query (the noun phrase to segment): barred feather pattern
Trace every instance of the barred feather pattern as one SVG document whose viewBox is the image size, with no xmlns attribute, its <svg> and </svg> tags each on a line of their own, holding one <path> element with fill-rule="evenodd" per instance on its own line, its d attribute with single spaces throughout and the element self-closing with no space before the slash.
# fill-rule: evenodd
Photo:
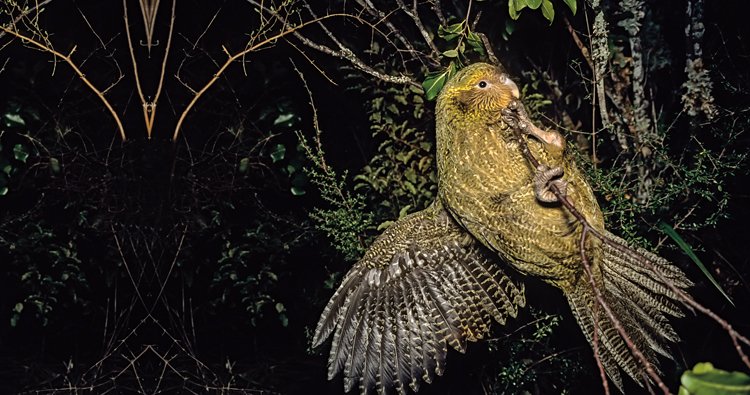
<svg viewBox="0 0 750 395">
<path fill-rule="evenodd" d="M 519 308 L 526 305 L 523 287 L 509 279 L 494 262 L 495 258 L 453 220 L 438 200 L 426 209 L 400 219 L 386 230 L 347 274 L 325 308 L 318 323 L 312 344 L 315 348 L 333 333 L 333 339 L 328 362 L 328 379 L 343 371 L 344 387 L 347 392 L 356 387 L 364 394 L 406 393 L 407 387 L 417 392 L 422 381 L 430 383 L 435 375 L 442 375 L 445 370 L 448 346 L 465 353 L 467 341 L 477 341 L 487 335 L 493 320 L 503 324 L 508 317 L 516 317 Z"/>
<path fill-rule="evenodd" d="M 667 281 L 679 289 L 686 289 L 693 285 L 682 271 L 663 258 L 645 250 L 631 247 L 622 239 L 606 231 L 605 236 L 612 242 L 625 248 L 617 248 L 602 242 L 603 255 L 599 261 L 600 289 L 605 301 L 635 345 L 652 365 L 655 371 L 659 372 L 657 354 L 672 359 L 669 344 L 680 340 L 670 323 L 667 316 L 680 317 L 684 315 L 680 307 L 679 296 L 666 285 Z M 589 342 L 593 342 L 593 333 L 597 331 L 600 352 L 599 357 L 607 374 L 619 389 L 623 390 L 620 368 L 642 386 L 646 384 L 644 367 L 633 355 L 607 315 L 596 299 L 589 283 L 582 279 L 574 290 L 566 293 L 574 315 Z"/>
</svg>

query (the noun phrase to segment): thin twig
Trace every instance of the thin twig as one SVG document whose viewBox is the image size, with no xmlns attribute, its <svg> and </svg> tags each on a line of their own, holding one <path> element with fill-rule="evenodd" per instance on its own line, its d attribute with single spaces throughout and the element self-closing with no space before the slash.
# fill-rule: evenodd
<svg viewBox="0 0 750 395">
<path fill-rule="evenodd" d="M 375 69 L 365 63 L 349 48 L 344 45 L 321 23 L 322 19 L 317 17 L 308 7 L 308 11 L 314 16 L 313 22 L 318 22 L 321 28 L 332 41 L 340 48 L 337 50 L 325 45 L 314 42 L 297 31 L 292 32 L 293 36 L 299 40 L 305 45 L 322 53 L 348 61 L 356 68 L 376 78 L 385 82 L 397 84 L 406 84 L 421 88 L 421 84 L 415 81 L 408 76 L 404 75 L 395 76 L 386 74 Z M 247 1 L 260 9 L 260 10 L 269 14 L 286 25 L 286 20 L 276 11 L 268 8 L 254 0 Z M 356 15 L 348 14 L 338 14 L 336 15 L 354 19 L 375 29 L 374 25 L 368 23 Z"/>
<path fill-rule="evenodd" d="M 592 74 L 596 72 L 594 64 L 591 58 L 589 50 L 584 44 L 579 37 L 577 33 L 566 16 L 563 16 L 563 20 L 565 24 L 567 29 L 571 36 L 574 42 L 579 49 L 583 57 L 589 66 L 592 71 Z"/>
<path fill-rule="evenodd" d="M 113 118 L 118 128 L 122 140 L 126 141 L 126 136 L 122 122 L 112 106 L 101 91 L 97 88 L 87 79 L 85 75 L 76 64 L 72 61 L 71 56 L 75 50 L 75 46 L 66 56 L 54 49 L 50 46 L 43 44 L 31 37 L 29 37 L 15 30 L 0 25 L 0 30 L 1 30 L 31 44 L 42 50 L 53 54 L 56 58 L 60 58 L 70 66 L 81 81 L 92 90 L 109 111 Z"/>
<path fill-rule="evenodd" d="M 146 125 L 147 137 L 151 139 L 158 101 L 162 90 L 173 33 L 175 21 L 176 0 L 173 0 L 171 17 L 168 36 L 158 84 L 153 100 L 147 101 L 142 89 L 138 67 L 129 26 L 127 4 L 127 0 L 123 0 L 123 11 L 128 45 L 133 66 L 134 78 L 135 78 L 137 91 L 141 101 L 144 120 Z M 147 36 L 149 52 L 150 52 L 153 29 L 152 25 L 150 29 L 151 35 L 148 34 L 149 28 L 147 28 Z M 145 5 L 141 4 L 142 12 Z"/>
<path fill-rule="evenodd" d="M 38 12 L 40 8 L 46 5 L 52 1 L 50 0 L 44 0 L 44 1 L 36 3 L 35 6 L 23 11 L 15 18 L 13 20 L 9 25 L 14 27 L 24 17 L 32 12 Z M 6 32 L 2 31 L 4 32 L 0 32 L 0 39 L 4 36 Z"/>
<path fill-rule="evenodd" d="M 420 17 L 418 13 L 417 4 L 416 0 L 413 2 L 413 6 L 411 9 L 406 6 L 403 0 L 395 0 L 401 10 L 409 16 L 413 20 L 426 44 L 428 45 L 432 53 L 435 58 L 439 58 L 440 54 L 438 49 L 431 38 Z"/>
<path fill-rule="evenodd" d="M 176 141 L 179 136 L 182 125 L 187 115 L 198 100 L 218 79 L 231 64 L 247 54 L 257 50 L 264 46 L 274 42 L 291 34 L 295 33 L 299 30 L 312 24 L 316 24 L 324 20 L 335 18 L 357 18 L 349 14 L 341 13 L 330 14 L 307 21 L 278 33 L 255 44 L 247 47 L 243 50 L 233 55 L 229 56 L 223 65 L 217 70 L 209 81 L 199 90 L 195 94 L 181 114 L 174 131 L 173 136 L 173 141 Z M 349 50 L 349 53 L 352 57 L 352 63 L 359 59 Z M 410 83 L 411 79 L 403 75 L 404 83 Z M 376 72 L 374 72 L 379 74 L 382 79 L 389 77 Z M 399 77 L 393 77 L 394 82 Z"/>
</svg>

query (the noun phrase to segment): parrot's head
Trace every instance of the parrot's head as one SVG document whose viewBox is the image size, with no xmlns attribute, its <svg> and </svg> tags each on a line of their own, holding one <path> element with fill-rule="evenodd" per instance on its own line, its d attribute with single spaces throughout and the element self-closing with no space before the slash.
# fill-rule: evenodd
<svg viewBox="0 0 750 395">
<path fill-rule="evenodd" d="M 506 107 L 512 101 L 521 97 L 517 86 L 500 67 L 495 66 L 485 63 L 475 63 L 459 71 L 443 88 L 437 100 L 437 108 L 449 107 L 457 109 L 469 115 L 480 116 L 488 115 L 495 117 L 499 116 L 501 110 Z"/>
</svg>

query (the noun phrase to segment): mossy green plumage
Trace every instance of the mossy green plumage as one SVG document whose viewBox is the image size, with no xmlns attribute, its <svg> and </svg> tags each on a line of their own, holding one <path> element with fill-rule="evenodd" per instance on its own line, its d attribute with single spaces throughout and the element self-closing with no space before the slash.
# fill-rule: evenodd
<svg viewBox="0 0 750 395">
<path fill-rule="evenodd" d="M 558 204 L 539 202 L 534 180 L 537 172 L 521 154 L 520 145 L 500 112 L 519 96 L 518 88 L 498 67 L 479 63 L 464 68 L 445 85 L 436 104 L 438 199 L 428 208 L 398 220 L 380 235 L 361 259 L 349 271 L 323 311 L 312 342 L 315 347 L 334 334 L 329 360 L 329 379 L 343 371 L 346 391 L 358 386 L 362 394 L 415 391 L 423 382 L 443 373 L 448 345 L 463 353 L 467 341 L 476 341 L 487 335 L 491 321 L 503 323 L 525 305 L 523 286 L 510 278 L 503 269 L 508 264 L 521 273 L 544 280 L 562 291 L 587 339 L 592 343 L 596 330 L 602 364 L 611 380 L 622 390 L 621 370 L 643 385 L 642 365 L 633 357 L 601 307 L 597 306 L 592 287 L 584 274 L 579 245 L 582 229 L 574 217 Z M 691 285 L 681 271 L 653 253 L 628 247 L 624 241 L 607 232 L 601 212 L 589 183 L 566 150 L 560 135 L 536 128 L 536 136 L 552 136 L 548 139 L 524 138 L 532 154 L 546 165 L 563 169 L 567 195 L 590 224 L 625 251 L 589 237 L 584 251 L 591 262 L 597 287 L 629 336 L 654 366 L 657 353 L 669 356 L 668 343 L 679 340 L 665 316 L 681 316 L 676 296 L 662 278 L 683 289 Z"/>
<path fill-rule="evenodd" d="M 523 155 L 514 131 L 504 122 L 500 111 L 510 104 L 509 96 L 501 93 L 508 90 L 502 70 L 488 64 L 474 64 L 464 69 L 446 85 L 437 102 L 437 156 L 440 199 L 458 222 L 482 243 L 522 273 L 539 278 L 561 290 L 568 300 L 573 312 L 587 339 L 592 342 L 596 327 L 601 359 L 608 376 L 622 390 L 621 369 L 639 383 L 644 384 L 643 364 L 635 359 L 602 307 L 597 305 L 594 290 L 584 273 L 580 242 L 583 227 L 562 205 L 539 202 L 535 194 L 533 179 L 537 171 Z M 681 316 L 676 294 L 663 283 L 669 281 L 678 288 L 685 288 L 691 285 L 682 272 L 661 257 L 627 246 L 626 242 L 607 231 L 602 214 L 591 187 L 582 172 L 564 146 L 556 146 L 528 135 L 523 137 L 532 154 L 542 163 L 563 169 L 567 196 L 589 223 L 613 243 L 628 247 L 624 249 L 613 248 L 591 236 L 586 238 L 585 255 L 591 263 L 596 286 L 632 341 L 653 365 L 657 366 L 656 353 L 669 356 L 668 343 L 678 340 L 665 315 Z M 496 98 L 490 106 L 480 98 L 485 96 Z"/>
</svg>

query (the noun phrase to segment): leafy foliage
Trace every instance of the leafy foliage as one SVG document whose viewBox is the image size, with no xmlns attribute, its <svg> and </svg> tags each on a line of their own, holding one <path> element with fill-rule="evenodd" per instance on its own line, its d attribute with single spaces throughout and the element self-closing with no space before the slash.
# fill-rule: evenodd
<svg viewBox="0 0 750 395">
<path fill-rule="evenodd" d="M 489 341 L 489 349 L 495 361 L 493 368 L 495 374 L 489 378 L 488 383 L 492 393 L 514 393 L 519 394 L 536 390 L 545 393 L 569 393 L 567 389 L 585 373 L 584 368 L 578 360 L 575 354 L 571 354 L 572 350 L 558 351 L 553 344 L 556 329 L 563 318 L 558 315 L 550 315 L 538 310 L 532 310 L 531 321 L 508 335 Z"/>
<path fill-rule="evenodd" d="M 10 315 L 10 326 L 16 327 L 24 314 L 34 316 L 46 326 L 50 313 L 55 309 L 64 309 L 73 304 L 83 305 L 87 302 L 86 298 L 80 298 L 79 294 L 87 289 L 87 279 L 81 268 L 81 261 L 76 253 L 75 233 L 59 235 L 54 233 L 44 222 L 22 222 L 24 223 L 5 224 L 4 229 L 0 236 L 0 246 L 10 252 L 12 256 L 5 259 L 6 271 L 12 273 L 19 285 L 19 299 L 14 305 Z M 11 232 L 24 235 L 24 237 L 8 240 Z"/>
<path fill-rule="evenodd" d="M 299 134 L 300 144 L 308 155 L 308 159 L 313 163 L 313 167 L 305 169 L 313 184 L 319 188 L 321 197 L 330 206 L 326 208 L 315 208 L 310 214 L 317 227 L 331 238 L 334 246 L 343 256 L 345 260 L 352 261 L 358 259 L 364 251 L 365 233 L 372 228 L 373 216 L 366 210 L 365 199 L 363 195 L 350 192 L 346 188 L 346 174 L 339 176 L 330 166 L 326 164 L 324 154 L 320 145 L 313 147 L 309 144 L 303 135 Z"/>
<path fill-rule="evenodd" d="M 369 116 L 371 133 L 378 143 L 377 152 L 354 178 L 354 190 L 367 197 L 368 206 L 373 207 L 380 231 L 393 220 L 426 207 L 435 199 L 437 191 L 437 182 L 436 171 L 432 154 L 434 150 L 434 134 L 428 122 L 430 114 L 421 95 L 416 89 L 409 87 L 398 88 L 390 87 L 386 89 L 375 89 L 368 93 L 373 95 L 369 102 Z"/>
<path fill-rule="evenodd" d="M 520 16 L 520 12 L 527 7 L 532 10 L 540 9 L 543 16 L 546 19 L 551 23 L 553 22 L 555 14 L 555 9 L 551 0 L 508 0 L 508 6 L 509 14 L 512 19 L 518 19 Z M 565 4 L 569 8 L 573 15 L 575 15 L 577 10 L 577 0 L 563 0 Z"/>
<path fill-rule="evenodd" d="M 283 236 L 284 230 L 279 228 L 289 224 L 267 217 L 265 221 L 253 221 L 254 227 L 249 226 L 239 235 L 235 236 L 225 233 L 221 235 L 223 242 L 217 268 L 213 275 L 211 289 L 220 294 L 214 303 L 218 303 L 242 306 L 247 313 L 250 323 L 254 326 L 267 317 L 276 316 L 283 327 L 288 326 L 288 318 L 285 304 L 276 297 L 282 274 L 280 269 L 286 259 L 290 249 L 297 247 L 302 240 L 298 239 L 291 243 L 286 242 Z"/>
</svg>

